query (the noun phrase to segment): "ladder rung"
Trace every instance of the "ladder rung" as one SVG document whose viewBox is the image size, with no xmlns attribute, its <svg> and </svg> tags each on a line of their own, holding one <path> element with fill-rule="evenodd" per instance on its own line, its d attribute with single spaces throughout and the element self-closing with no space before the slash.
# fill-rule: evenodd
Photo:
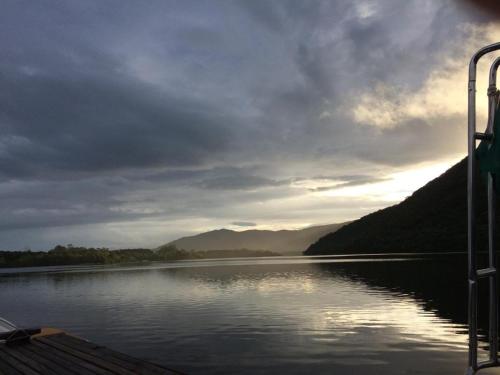
<svg viewBox="0 0 500 375">
<path fill-rule="evenodd" d="M 475 136 L 476 139 L 490 141 L 493 139 L 493 134 L 489 133 L 486 133 L 476 132 L 474 136 Z"/>
<path fill-rule="evenodd" d="M 477 367 L 478 370 L 481 369 L 492 367 L 494 367 L 498 365 L 498 363 L 494 361 L 490 360 L 486 360 L 484 361 L 478 362 Z"/>
<path fill-rule="evenodd" d="M 477 275 L 479 278 L 492 276 L 495 275 L 496 275 L 496 268 L 490 267 L 488 268 L 477 270 Z"/>
</svg>

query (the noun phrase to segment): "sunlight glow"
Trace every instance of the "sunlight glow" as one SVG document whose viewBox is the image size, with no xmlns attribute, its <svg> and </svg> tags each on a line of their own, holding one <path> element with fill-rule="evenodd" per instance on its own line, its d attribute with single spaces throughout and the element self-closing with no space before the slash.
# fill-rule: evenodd
<svg viewBox="0 0 500 375">
<path fill-rule="evenodd" d="M 342 187 L 329 189 L 324 191 L 320 191 L 315 193 L 321 195 L 332 197 L 361 197 L 367 200 L 381 200 L 387 202 L 398 202 L 404 199 L 426 183 L 442 174 L 450 167 L 451 161 L 447 161 L 434 164 L 421 166 L 407 170 L 393 173 L 388 175 L 386 180 L 380 182 L 363 184 L 364 185 Z"/>
<path fill-rule="evenodd" d="M 351 109 L 352 118 L 358 123 L 383 129 L 398 127 L 415 120 L 428 122 L 434 125 L 439 118 L 442 122 L 444 118 L 456 118 L 466 116 L 467 110 L 467 91 L 465 90 L 468 71 L 464 67 L 464 61 L 468 61 L 473 51 L 477 50 L 477 46 L 490 44 L 500 39 L 500 29 L 497 24 L 492 23 L 485 25 L 465 25 L 462 30 L 468 35 L 466 42 L 453 46 L 459 56 L 451 57 L 447 49 L 447 55 L 441 56 L 442 65 L 431 72 L 421 87 L 416 91 L 405 87 L 395 86 L 385 82 L 378 82 L 371 91 L 361 93 L 358 105 Z M 485 57 L 478 66 L 477 95 L 485 95 L 487 90 L 487 80 L 489 67 L 496 56 L 492 54 Z M 484 123 L 486 119 L 487 107 L 487 100 L 477 100 L 478 124 Z"/>
</svg>

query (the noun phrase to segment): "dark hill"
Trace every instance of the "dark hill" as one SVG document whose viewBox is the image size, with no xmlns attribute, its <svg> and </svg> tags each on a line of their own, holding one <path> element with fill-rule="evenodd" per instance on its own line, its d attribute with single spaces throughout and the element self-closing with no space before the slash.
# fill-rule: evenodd
<svg viewBox="0 0 500 375">
<path fill-rule="evenodd" d="M 440 176 L 419 189 L 399 204 L 380 210 L 356 220 L 334 232 L 323 237 L 309 247 L 303 254 L 308 255 L 344 253 L 424 252 L 445 251 L 467 251 L 467 226 L 466 215 L 467 211 L 466 192 L 467 167 L 465 158 Z M 479 248 L 484 250 L 486 245 L 487 222 L 486 207 L 486 189 L 483 180 L 477 174 L 479 197 L 478 195 L 477 218 Z"/>
</svg>

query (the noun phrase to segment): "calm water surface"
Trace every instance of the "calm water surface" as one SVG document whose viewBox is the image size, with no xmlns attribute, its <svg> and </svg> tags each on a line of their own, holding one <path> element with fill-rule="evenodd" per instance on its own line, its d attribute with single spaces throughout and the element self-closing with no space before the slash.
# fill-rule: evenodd
<svg viewBox="0 0 500 375">
<path fill-rule="evenodd" d="M 467 337 L 465 323 L 466 319 L 465 264 L 461 256 L 427 257 L 422 258 L 350 259 L 290 257 L 203 261 L 188 261 L 132 267 L 78 267 L 15 269 L 0 271 L 0 316 L 22 325 L 54 326 L 109 347 L 192 374 L 250 374 L 268 373 L 305 374 L 309 373 L 350 374 L 462 374 L 465 367 Z"/>
</svg>

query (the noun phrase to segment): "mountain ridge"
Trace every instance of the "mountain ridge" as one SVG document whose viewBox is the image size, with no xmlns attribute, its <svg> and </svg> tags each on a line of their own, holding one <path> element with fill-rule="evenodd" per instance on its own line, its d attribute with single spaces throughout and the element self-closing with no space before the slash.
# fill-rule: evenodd
<svg viewBox="0 0 500 375">
<path fill-rule="evenodd" d="M 467 251 L 467 158 L 464 158 L 446 171 L 441 175 L 423 186 L 400 203 L 377 211 L 367 215 L 344 226 L 334 233 L 327 234 L 311 245 L 304 251 L 304 255 L 319 255 L 347 253 L 427 252 L 442 251 Z M 487 217 L 486 190 L 483 178 L 478 173 L 475 177 L 478 184 L 477 214 L 476 218 L 478 249 L 485 250 L 487 245 Z M 500 216 L 497 208 L 497 223 Z M 497 230 L 496 236 L 500 237 Z"/>
<path fill-rule="evenodd" d="M 191 236 L 186 236 L 170 242 L 162 246 L 174 245 L 179 248 L 189 250 L 199 250 L 203 251 L 244 249 L 253 250 L 266 250 L 289 254 L 293 253 L 300 254 L 304 248 L 308 246 L 324 235 L 339 229 L 344 223 L 313 226 L 296 230 L 289 230 L 285 229 L 277 230 L 267 230 L 249 229 L 241 231 L 237 231 L 224 228 L 212 230 Z"/>
</svg>

